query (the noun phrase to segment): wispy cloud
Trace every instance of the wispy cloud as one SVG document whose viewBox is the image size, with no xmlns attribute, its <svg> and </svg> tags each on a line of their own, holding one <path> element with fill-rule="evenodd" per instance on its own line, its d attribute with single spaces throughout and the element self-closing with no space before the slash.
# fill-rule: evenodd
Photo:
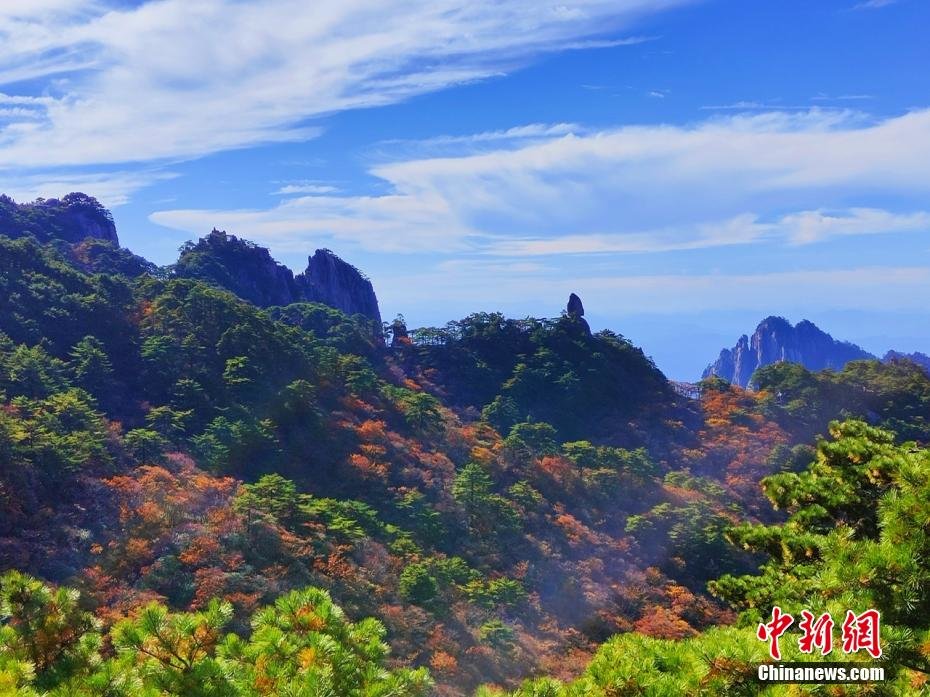
<svg viewBox="0 0 930 697">
<path fill-rule="evenodd" d="M 314 195 L 321 195 L 334 193 L 338 191 L 337 187 L 331 185 L 308 181 L 301 181 L 286 184 L 274 191 L 272 195 L 282 195 L 286 196 L 299 194 Z"/>
<path fill-rule="evenodd" d="M 748 213 L 726 220 L 696 224 L 683 224 L 663 229 L 609 234 L 564 235 L 545 238 L 525 238 L 505 239 L 488 244 L 483 250 L 487 254 L 524 257 L 587 254 L 651 253 L 743 245 L 763 241 L 783 240 L 793 245 L 809 244 L 843 236 L 916 232 L 930 233 L 930 212 L 899 214 L 879 209 L 856 208 L 842 211 L 811 210 L 792 213 L 766 223 L 759 215 Z"/>
<path fill-rule="evenodd" d="M 63 192 L 82 191 L 93 195 L 107 207 L 113 208 L 126 204 L 134 193 L 157 182 L 175 178 L 176 174 L 171 171 L 144 169 L 142 170 L 121 170 L 97 172 L 75 172 L 43 173 L 28 175 L 6 175 L 0 172 L 0 191 L 19 201 L 31 201 L 40 197 L 47 198 L 60 197 Z"/>
<path fill-rule="evenodd" d="M 863 101 L 875 99 L 874 95 L 866 94 L 844 94 L 833 96 L 822 92 L 810 98 L 813 101 Z"/>
<path fill-rule="evenodd" d="M 928 219 L 920 204 L 930 192 L 930 161 L 923 155 L 930 147 L 930 109 L 875 122 L 856 112 L 814 110 L 716 117 L 690 127 L 640 126 L 517 140 L 476 153 L 464 143 L 465 154 L 393 160 L 372 167 L 371 174 L 383 180 L 388 193 L 380 196 L 308 196 L 291 199 L 271 209 L 243 211 L 161 211 L 151 217 L 156 223 L 197 234 L 221 224 L 282 249 L 299 249 L 326 237 L 374 251 L 470 252 L 513 257 L 564 254 L 658 252 L 766 242 L 805 244 L 841 236 L 928 229 Z M 913 199 L 910 210 L 887 211 L 869 202 L 888 193 L 902 200 Z"/>
<path fill-rule="evenodd" d="M 610 48 L 624 46 L 637 45 L 657 40 L 660 37 L 652 36 L 635 36 L 612 40 L 590 40 L 566 43 L 563 47 L 563 50 L 582 50 Z"/>
<path fill-rule="evenodd" d="M 415 146 L 420 150 L 439 146 L 490 143 L 494 143 L 498 145 L 503 141 L 514 141 L 534 139 L 547 139 L 557 136 L 582 133 L 587 130 L 583 126 L 573 123 L 560 123 L 552 124 L 536 123 L 504 129 L 460 135 L 442 135 L 413 141 L 396 139 L 382 141 L 381 145 L 400 145 Z"/>
<path fill-rule="evenodd" d="M 897 3 L 899 0 L 865 0 L 854 5 L 854 9 L 864 10 L 871 9 L 877 9 Z"/>
<path fill-rule="evenodd" d="M 644 15 L 695 0 L 571 0 L 547 7 L 528 0 L 458 2 L 453 0 L 359 0 L 354 2 L 283 0 L 247 3 L 236 0 L 151 0 L 127 6 L 105 1 L 39 0 L 28 3 L 0 3 L 0 82 L 13 99 L 32 99 L 20 81 L 42 79 L 49 93 L 38 102 L 42 116 L 0 126 L 0 168 L 44 167 L 149 162 L 196 157 L 233 148 L 306 139 L 320 132 L 307 121 L 345 109 L 383 105 L 425 92 L 508 72 L 544 52 L 640 43 L 652 37 L 611 38 Z M 57 87 L 49 78 L 67 75 Z"/>
<path fill-rule="evenodd" d="M 855 208 L 845 211 L 827 211 L 819 210 L 799 212 L 784 216 L 772 226 L 772 230 L 777 231 L 792 243 L 798 245 L 822 241 L 833 237 L 906 232 L 921 232 L 930 233 L 930 212 L 921 211 L 912 213 L 895 213 L 880 209 Z"/>
<path fill-rule="evenodd" d="M 785 105 L 777 103 L 742 100 L 736 102 L 725 104 L 700 106 L 700 110 L 707 111 L 795 111 L 809 111 L 812 105 Z"/>
</svg>

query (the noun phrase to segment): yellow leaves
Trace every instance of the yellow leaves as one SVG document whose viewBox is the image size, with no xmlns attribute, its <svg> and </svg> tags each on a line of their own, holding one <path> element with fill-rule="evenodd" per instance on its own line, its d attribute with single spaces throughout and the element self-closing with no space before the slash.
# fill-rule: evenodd
<svg viewBox="0 0 930 697">
<path fill-rule="evenodd" d="M 473 447 L 470 451 L 470 459 L 483 465 L 490 465 L 495 459 L 495 453 L 487 447 L 478 445 Z"/>
<path fill-rule="evenodd" d="M 325 620 L 317 614 L 314 608 L 309 606 L 303 606 L 295 613 L 295 619 L 302 628 L 311 631 L 321 631 L 326 625 Z"/>
<path fill-rule="evenodd" d="M 318 655 L 316 649 L 313 647 L 308 647 L 301 650 L 298 655 L 298 661 L 300 666 L 303 670 L 307 670 L 314 666 L 316 663 Z"/>
</svg>

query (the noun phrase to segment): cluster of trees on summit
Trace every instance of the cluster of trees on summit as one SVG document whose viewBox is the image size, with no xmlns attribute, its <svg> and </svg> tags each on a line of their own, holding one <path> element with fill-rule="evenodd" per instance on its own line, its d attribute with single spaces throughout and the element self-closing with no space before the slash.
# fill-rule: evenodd
<svg viewBox="0 0 930 697">
<path fill-rule="evenodd" d="M 0 468 L 0 693 L 70 695 L 560 695 L 795 694 L 752 680 L 766 649 L 753 630 L 772 608 L 881 609 L 888 681 L 884 686 L 846 687 L 832 694 L 922 694 L 929 668 L 928 568 L 930 377 L 914 363 L 865 361 L 817 374 L 787 363 L 761 369 L 752 392 L 709 378 L 695 400 L 679 396 L 643 352 L 615 332 L 591 333 L 575 316 L 512 319 L 484 312 L 386 344 L 368 320 L 314 302 L 259 308 L 214 282 L 163 273 L 110 242 L 63 241 L 40 220 L 15 237 L 0 240 Z"/>
</svg>

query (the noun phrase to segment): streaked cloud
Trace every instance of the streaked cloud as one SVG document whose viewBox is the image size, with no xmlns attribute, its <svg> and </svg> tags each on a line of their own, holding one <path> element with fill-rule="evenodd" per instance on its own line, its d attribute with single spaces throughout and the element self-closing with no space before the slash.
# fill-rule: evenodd
<svg viewBox="0 0 930 697">
<path fill-rule="evenodd" d="M 311 195 L 318 195 L 331 194 L 338 191 L 337 187 L 331 185 L 310 181 L 302 181 L 285 184 L 278 189 L 272 194 L 284 196 L 300 194 Z"/>
<path fill-rule="evenodd" d="M 175 178 L 178 174 L 161 169 L 155 170 L 137 169 L 95 172 L 79 172 L 71 171 L 17 176 L 0 173 L 0 191 L 19 201 L 31 201 L 37 198 L 53 198 L 62 196 L 65 192 L 80 191 L 92 194 L 108 208 L 115 208 L 126 204 L 137 191 L 158 182 Z"/>
<path fill-rule="evenodd" d="M 470 252 L 508 257 L 598 253 L 638 253 L 698 249 L 765 242 L 807 244 L 842 236 L 928 230 L 929 218 L 921 204 L 930 191 L 930 109 L 876 121 L 859 112 L 814 110 L 803 112 L 769 112 L 709 119 L 687 127 L 655 125 L 578 132 L 526 127 L 539 137 L 498 142 L 496 138 L 459 139 L 464 154 L 401 159 L 372 166 L 370 173 L 384 181 L 388 193 L 381 196 L 307 196 L 289 199 L 268 210 L 181 210 L 156 212 L 152 221 L 197 235 L 218 224 L 282 249 L 298 249 L 323 236 L 374 251 Z M 894 196 L 899 202 L 893 211 L 873 203 L 880 197 Z"/>
<path fill-rule="evenodd" d="M 28 3 L 0 3 L 0 81 L 11 99 L 33 99 L 21 82 L 40 78 L 45 84 L 38 121 L 33 117 L 0 125 L 0 168 L 122 164 L 192 158 L 233 148 L 309 139 L 320 131 L 307 121 L 346 109 L 384 105 L 422 93 L 505 73 L 546 52 L 641 43 L 651 37 L 612 38 L 643 16 L 695 0 L 570 0 L 549 6 L 525 0 L 459 2 L 448 0 L 317 2 L 278 0 L 250 3 L 233 0 L 152 0 L 127 6 L 105 1 L 39 0 Z"/>
<path fill-rule="evenodd" d="M 854 7 L 854 9 L 879 9 L 897 3 L 899 0 L 867 0 L 857 3 Z"/>
</svg>

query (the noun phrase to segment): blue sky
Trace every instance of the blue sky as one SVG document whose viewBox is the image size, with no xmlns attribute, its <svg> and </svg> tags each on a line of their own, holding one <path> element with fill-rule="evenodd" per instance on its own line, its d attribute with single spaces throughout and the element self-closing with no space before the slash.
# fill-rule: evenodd
<svg viewBox="0 0 930 697">
<path fill-rule="evenodd" d="M 694 379 L 717 352 L 770 313 L 809 320 L 872 351 L 930 349 L 930 40 L 930 4 L 925 0 L 840 0 L 753 2 L 742 0 L 624 0 L 460 2 L 168 0 L 130 2 L 35 0 L 0 4 L 0 189 L 22 201 L 81 189 L 111 205 L 123 244 L 158 263 L 171 263 L 181 242 L 219 227 L 262 244 L 297 271 L 316 247 L 330 247 L 371 276 L 386 318 L 402 312 L 410 325 L 439 324 L 478 310 L 501 310 L 512 315 L 556 316 L 572 290 L 583 298 L 592 327 L 613 329 L 636 341 L 674 379 Z"/>
</svg>

